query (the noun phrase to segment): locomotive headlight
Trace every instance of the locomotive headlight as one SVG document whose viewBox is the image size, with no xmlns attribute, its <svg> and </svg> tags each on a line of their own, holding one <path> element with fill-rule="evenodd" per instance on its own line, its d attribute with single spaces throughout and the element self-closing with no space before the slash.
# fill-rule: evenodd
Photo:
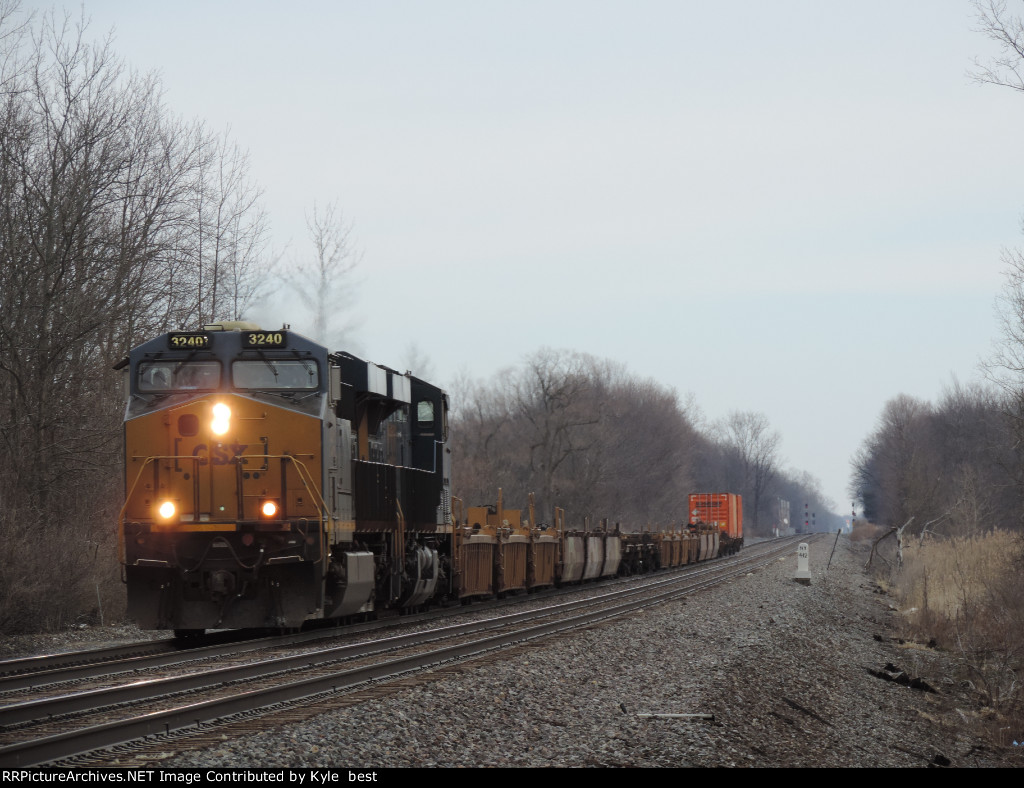
<svg viewBox="0 0 1024 788">
<path fill-rule="evenodd" d="M 163 501 L 158 508 L 159 515 L 166 520 L 173 518 L 176 512 L 176 507 L 172 501 Z"/>
<path fill-rule="evenodd" d="M 260 509 L 261 515 L 265 518 L 270 519 L 275 517 L 278 512 L 278 506 L 276 502 L 272 500 L 266 500 L 261 503 Z"/>
<path fill-rule="evenodd" d="M 211 427 L 212 431 L 217 435 L 223 435 L 227 433 L 230 427 L 231 410 L 225 403 L 218 403 L 213 406 L 213 421 Z"/>
</svg>

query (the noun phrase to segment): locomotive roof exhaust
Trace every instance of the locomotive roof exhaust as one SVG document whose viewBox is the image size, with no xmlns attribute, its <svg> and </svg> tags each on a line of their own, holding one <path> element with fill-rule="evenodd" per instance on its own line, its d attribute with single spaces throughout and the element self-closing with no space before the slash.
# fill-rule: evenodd
<svg viewBox="0 0 1024 788">
<path fill-rule="evenodd" d="M 258 324 L 248 321 L 223 321 L 218 323 L 206 324 L 202 327 L 204 331 L 258 331 L 262 329 Z"/>
</svg>

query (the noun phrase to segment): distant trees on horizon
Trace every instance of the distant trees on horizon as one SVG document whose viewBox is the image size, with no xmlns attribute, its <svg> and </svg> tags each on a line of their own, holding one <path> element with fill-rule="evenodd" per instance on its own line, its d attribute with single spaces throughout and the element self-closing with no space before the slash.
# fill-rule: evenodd
<svg viewBox="0 0 1024 788">
<path fill-rule="evenodd" d="M 746 534 L 765 535 L 778 521 L 778 498 L 790 499 L 794 510 L 813 505 L 819 528 L 835 527 L 827 510 L 835 506 L 823 497 L 817 479 L 781 468 L 780 437 L 762 413 L 736 412 L 721 421 L 707 426 L 693 401 L 681 402 L 675 391 L 657 382 L 632 375 L 623 364 L 576 352 L 544 348 L 487 381 L 462 381 L 453 393 L 452 449 L 455 459 L 453 489 L 471 505 L 492 503 L 500 486 L 506 506 L 525 506 L 529 492 L 537 496 L 538 517 L 550 523 L 554 506 L 564 508 L 571 523 L 582 526 L 586 519 L 594 526 L 602 519 L 633 529 L 679 526 L 687 521 L 688 495 L 692 492 L 733 492 L 743 495 Z"/>
</svg>

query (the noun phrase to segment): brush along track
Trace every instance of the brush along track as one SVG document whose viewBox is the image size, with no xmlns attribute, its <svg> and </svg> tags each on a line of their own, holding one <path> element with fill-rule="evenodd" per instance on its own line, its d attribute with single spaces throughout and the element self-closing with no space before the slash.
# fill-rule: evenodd
<svg viewBox="0 0 1024 788">
<path fill-rule="evenodd" d="M 520 647 L 530 641 L 594 625 L 631 611 L 672 600 L 764 565 L 791 548 L 776 544 L 760 559 L 750 556 L 712 566 L 702 565 L 699 572 L 681 573 L 640 589 L 626 588 L 577 602 L 558 604 L 548 608 L 367 643 L 350 645 L 198 674 L 186 678 L 144 682 L 113 695 L 104 692 L 84 693 L 36 706 L 41 715 L 53 715 L 50 722 L 24 727 L 13 721 L 0 751 L 0 764 L 6 766 L 31 765 L 63 759 L 78 753 L 149 735 L 151 740 L 87 758 L 89 762 L 125 762 L 117 751 L 130 752 L 140 747 L 165 753 L 185 748 L 175 731 L 201 735 L 201 747 L 209 743 L 212 720 L 218 727 L 230 722 L 233 734 L 274 726 L 317 713 L 317 703 L 332 708 L 359 702 L 413 684 L 436 680 L 440 672 L 468 670 L 466 660 L 492 659 L 494 650 Z M 105 712 L 72 718 L 70 708 L 108 707 Z M 166 692 L 179 692 L 186 684 L 193 693 L 199 685 L 206 688 L 198 695 L 167 697 Z M 28 706 L 5 713 L 33 717 L 33 710 Z M 109 709 L 110 703 L 131 703 L 127 719 L 123 708 Z M 272 720 L 257 719 L 262 715 L 272 715 Z M 67 732 L 74 725 L 88 726 Z"/>
</svg>

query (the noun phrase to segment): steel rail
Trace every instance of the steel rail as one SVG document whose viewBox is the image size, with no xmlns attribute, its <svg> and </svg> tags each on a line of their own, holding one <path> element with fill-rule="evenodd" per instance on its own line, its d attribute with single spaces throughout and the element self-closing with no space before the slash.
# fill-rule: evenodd
<svg viewBox="0 0 1024 788">
<path fill-rule="evenodd" d="M 689 576 L 672 588 L 596 611 L 529 626 L 428 652 L 279 685 L 275 687 L 238 693 L 227 697 L 189 704 L 173 709 L 146 714 L 118 722 L 107 723 L 0 748 L 0 766 L 34 765 L 156 734 L 161 734 L 218 720 L 226 716 L 264 708 L 285 702 L 294 702 L 327 692 L 334 692 L 388 677 L 394 677 L 431 665 L 445 663 L 557 633 L 588 626 L 640 609 L 676 599 L 727 580 L 773 562 L 779 553 L 789 548 L 785 545 L 772 550 L 752 567 L 748 564 L 720 566 L 720 573 L 713 577 L 703 577 L 695 582 Z"/>
<path fill-rule="evenodd" d="M 0 693 L 8 688 L 7 682 L 16 683 L 18 675 L 38 675 L 53 671 L 97 664 L 119 658 L 130 658 L 155 653 L 161 653 L 179 650 L 173 639 L 158 639 L 149 641 L 137 641 L 105 648 L 70 651 L 9 659 L 0 661 Z"/>
<path fill-rule="evenodd" d="M 141 702 L 178 693 L 212 688 L 247 679 L 290 671 L 314 668 L 348 659 L 382 653 L 447 637 L 462 636 L 510 625 L 526 620 L 566 614 L 613 600 L 649 595 L 653 587 L 674 586 L 692 581 L 692 574 L 659 578 L 659 583 L 612 591 L 586 598 L 436 629 L 429 633 L 417 632 L 353 644 L 348 644 L 286 656 L 178 676 L 136 680 L 116 686 L 74 692 L 0 706 L 0 728 L 30 721 L 130 702 Z M 748 561 L 729 564 L 733 568 L 746 570 Z M 161 664 L 172 663 L 169 656 Z M 713 567 L 701 567 L 709 572 Z"/>
<path fill-rule="evenodd" d="M 66 655 L 52 655 L 57 659 L 66 658 L 72 665 L 46 669 L 50 655 L 20 661 L 30 665 L 33 660 L 44 660 L 39 669 L 10 676 L 0 676 L 0 694 L 44 687 L 48 684 L 66 683 L 126 673 L 139 673 L 146 670 L 218 657 L 242 654 L 274 646 L 293 645 L 355 635 L 423 622 L 435 618 L 479 612 L 483 609 L 479 606 L 471 610 L 440 609 L 429 613 L 361 624 L 353 624 L 282 636 L 242 637 L 236 632 L 227 632 L 216 635 L 223 642 L 183 648 L 174 641 L 157 641 L 160 645 L 156 654 L 143 654 L 114 661 L 100 662 L 104 656 L 116 656 L 120 653 L 132 653 L 137 643 L 94 651 L 70 652 Z M 652 575 L 618 579 L 625 582 L 640 580 L 633 590 L 640 591 L 678 582 L 679 571 L 666 575 Z M 716 570 L 714 564 L 703 563 L 675 568 L 689 576 Z M 742 565 L 759 557 L 748 553 L 744 555 L 725 559 L 734 565 Z M 495 607 L 516 606 L 523 598 L 517 597 L 495 602 Z M 587 586 L 574 586 L 563 590 L 573 593 L 586 590 Z M 778 549 L 787 543 L 771 542 L 771 549 Z M 537 594 L 533 600 L 544 598 Z"/>
<path fill-rule="evenodd" d="M 457 608 L 441 608 L 430 612 L 371 622 L 330 627 L 292 634 L 254 637 L 234 631 L 211 634 L 199 645 L 184 645 L 177 639 L 141 641 L 99 649 L 68 652 L 0 661 L 0 694 L 41 687 L 50 683 L 63 683 L 95 678 L 117 673 L 134 672 L 201 659 L 245 652 L 272 646 L 296 644 L 381 630 L 461 614 Z M 640 582 L 644 588 L 672 581 L 676 572 L 697 573 L 711 570 L 713 564 L 702 562 L 673 568 L 669 576 L 659 573 L 618 578 L 617 582 Z M 486 608 L 514 606 L 523 600 L 522 596 L 482 603 L 460 612 L 472 614 Z M 574 585 L 563 589 L 547 588 L 531 598 L 538 599 L 545 595 L 553 596 L 585 590 L 587 586 Z M 757 559 L 749 552 L 720 560 L 738 563 Z M 775 548 L 788 542 L 775 541 L 757 544 L 770 544 Z"/>
</svg>

